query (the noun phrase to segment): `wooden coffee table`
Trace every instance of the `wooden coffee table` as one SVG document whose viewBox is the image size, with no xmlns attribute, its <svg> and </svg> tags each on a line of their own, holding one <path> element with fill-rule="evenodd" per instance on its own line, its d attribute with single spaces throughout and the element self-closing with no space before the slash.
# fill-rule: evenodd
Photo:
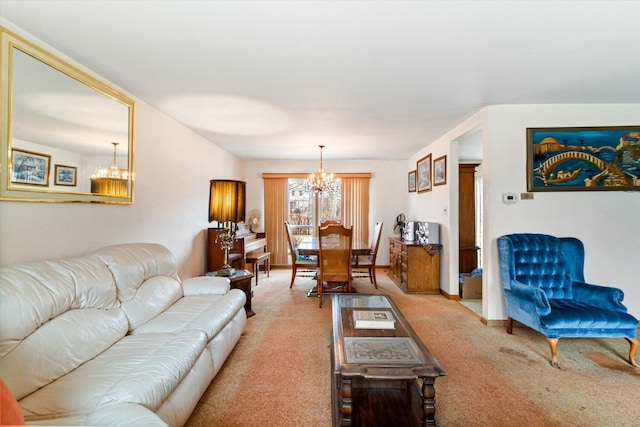
<svg viewBox="0 0 640 427">
<path fill-rule="evenodd" d="M 399 425 L 406 426 L 435 425 L 435 381 L 438 376 L 444 376 L 445 372 L 405 319 L 397 307 L 389 297 L 382 295 L 351 295 L 332 295 L 333 328 L 332 335 L 332 403 L 334 426 L 380 426 Z M 353 311 L 390 312 L 395 321 L 395 329 L 355 329 Z"/>
</svg>

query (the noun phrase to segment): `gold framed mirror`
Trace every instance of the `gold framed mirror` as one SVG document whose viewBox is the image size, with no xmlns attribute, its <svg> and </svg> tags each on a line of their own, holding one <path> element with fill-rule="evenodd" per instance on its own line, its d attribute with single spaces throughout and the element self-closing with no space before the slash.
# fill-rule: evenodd
<svg viewBox="0 0 640 427">
<path fill-rule="evenodd" d="M 126 96 L 3 27 L 0 27 L 0 112 L 2 120 L 0 138 L 0 200 L 52 202 L 72 202 L 133 204 L 134 176 L 133 166 L 134 138 L 133 132 L 134 116 L 134 101 Z"/>
</svg>

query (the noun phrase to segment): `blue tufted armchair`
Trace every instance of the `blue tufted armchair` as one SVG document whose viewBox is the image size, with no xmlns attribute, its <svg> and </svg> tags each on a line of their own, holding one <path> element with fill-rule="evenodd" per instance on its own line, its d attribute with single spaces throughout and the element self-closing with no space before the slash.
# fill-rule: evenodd
<svg viewBox="0 0 640 427">
<path fill-rule="evenodd" d="M 512 334 L 513 319 L 543 334 L 549 342 L 553 366 L 557 366 L 556 346 L 559 338 L 626 338 L 630 343 L 629 361 L 634 366 L 638 366 L 635 357 L 638 346 L 637 334 L 638 320 L 628 313 L 622 302 L 624 295 L 620 289 L 589 284 L 585 283 L 583 274 L 584 260 L 584 247 L 581 241 L 575 238 L 562 238 L 541 234 L 512 234 L 498 238 L 501 283 L 504 289 L 507 311 L 507 333 Z"/>
</svg>

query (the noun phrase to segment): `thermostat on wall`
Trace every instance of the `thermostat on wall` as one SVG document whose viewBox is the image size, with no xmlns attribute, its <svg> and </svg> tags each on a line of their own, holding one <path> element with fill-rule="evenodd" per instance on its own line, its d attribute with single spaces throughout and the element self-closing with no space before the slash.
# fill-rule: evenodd
<svg viewBox="0 0 640 427">
<path fill-rule="evenodd" d="M 514 193 L 504 193 L 503 196 L 503 203 L 508 204 L 515 204 L 517 201 L 517 195 Z"/>
</svg>

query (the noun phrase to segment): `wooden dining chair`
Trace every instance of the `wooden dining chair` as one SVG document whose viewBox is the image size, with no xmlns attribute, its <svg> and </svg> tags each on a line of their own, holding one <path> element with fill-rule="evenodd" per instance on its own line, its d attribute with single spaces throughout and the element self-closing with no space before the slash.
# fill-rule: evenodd
<svg viewBox="0 0 640 427">
<path fill-rule="evenodd" d="M 284 222 L 288 240 L 290 253 L 292 260 L 292 274 L 290 288 L 292 288 L 296 277 L 299 273 L 301 277 L 315 277 L 316 272 L 318 265 L 318 259 L 314 257 L 315 258 L 306 259 L 301 257 L 296 246 L 291 226 L 287 221 Z M 300 274 L 302 273 L 308 273 L 306 274 Z"/>
<path fill-rule="evenodd" d="M 319 228 L 318 236 L 319 258 L 319 265 L 317 285 L 317 293 L 319 300 L 319 307 L 322 308 L 322 294 L 325 289 L 350 293 L 352 289 L 352 242 L 353 232 L 352 228 L 347 228 L 340 224 L 334 224 Z"/>
<path fill-rule="evenodd" d="M 374 229 L 374 233 L 368 254 L 361 256 L 354 256 L 352 267 L 353 270 L 367 270 L 371 283 L 373 283 L 377 290 L 376 267 L 376 260 L 380 242 L 383 222 L 377 222 Z M 365 273 L 363 271 L 359 274 Z"/>
<path fill-rule="evenodd" d="M 325 227 L 329 225 L 337 225 L 342 223 L 338 220 L 327 220 L 320 223 L 320 227 Z"/>
</svg>

